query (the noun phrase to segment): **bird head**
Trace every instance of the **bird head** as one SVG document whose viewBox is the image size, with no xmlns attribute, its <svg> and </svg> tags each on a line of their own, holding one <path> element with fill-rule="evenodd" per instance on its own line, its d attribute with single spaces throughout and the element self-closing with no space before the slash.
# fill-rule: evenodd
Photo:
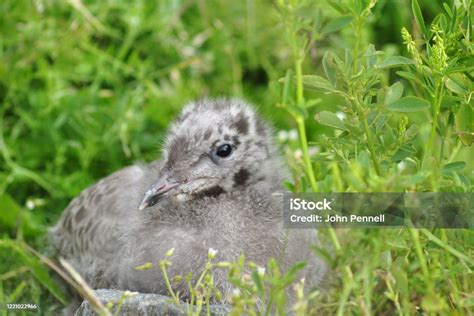
<svg viewBox="0 0 474 316">
<path fill-rule="evenodd" d="M 235 99 L 218 99 L 216 100 L 203 100 L 187 105 L 174 123 L 170 126 L 162 152 L 164 163 L 158 175 L 158 179 L 146 191 L 140 206 L 140 210 L 156 204 L 163 200 L 172 198 L 182 202 L 196 199 L 210 197 L 215 197 L 221 194 L 255 188 L 260 190 L 269 185 L 274 187 L 280 185 L 284 173 L 273 145 L 270 129 L 266 123 L 260 119 L 251 107 L 241 100 Z"/>
</svg>

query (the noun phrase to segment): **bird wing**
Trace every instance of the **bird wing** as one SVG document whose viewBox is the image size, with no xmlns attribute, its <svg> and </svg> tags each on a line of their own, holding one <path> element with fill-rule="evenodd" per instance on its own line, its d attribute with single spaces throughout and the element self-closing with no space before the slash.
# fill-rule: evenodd
<svg viewBox="0 0 474 316">
<path fill-rule="evenodd" d="M 117 252 L 120 246 L 118 239 L 122 233 L 124 227 L 138 209 L 140 201 L 146 188 L 151 182 L 148 177 L 156 171 L 157 163 L 153 162 L 148 166 L 132 166 L 124 168 L 103 179 L 81 192 L 79 196 L 73 199 L 63 213 L 59 221 L 49 232 L 50 238 L 59 255 L 67 258 L 76 259 L 82 257 L 97 258 L 111 256 Z"/>
</svg>

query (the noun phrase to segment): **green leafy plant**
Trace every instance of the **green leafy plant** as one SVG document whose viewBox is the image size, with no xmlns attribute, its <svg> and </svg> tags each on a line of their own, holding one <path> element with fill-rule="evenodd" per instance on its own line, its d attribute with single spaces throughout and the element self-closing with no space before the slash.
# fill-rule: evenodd
<svg viewBox="0 0 474 316">
<path fill-rule="evenodd" d="M 222 295 L 219 290 L 214 288 L 214 283 L 212 274 L 212 270 L 218 267 L 220 268 L 229 266 L 231 264 L 222 262 L 213 264 L 217 251 L 213 249 L 209 249 L 207 261 L 200 275 L 196 279 L 190 271 L 186 276 L 179 275 L 175 275 L 170 279 L 168 273 L 168 269 L 172 264 L 171 258 L 174 252 L 174 247 L 173 249 L 168 250 L 164 259 L 160 260 L 159 265 L 162 275 L 167 287 L 168 292 L 174 304 L 189 315 L 200 315 L 204 308 L 207 315 L 210 315 L 210 310 L 211 298 L 214 298 L 218 301 L 222 301 Z M 184 303 L 181 302 L 181 293 L 177 292 L 173 290 L 174 286 L 184 282 L 189 293 L 188 300 Z M 136 267 L 137 270 L 146 270 L 154 268 L 154 264 L 152 262 L 148 262 L 143 265 Z M 183 309 L 185 305 L 186 310 Z"/>
<path fill-rule="evenodd" d="M 186 307 L 186 315 L 200 315 L 204 308 L 206 313 L 210 316 L 210 306 L 211 302 L 217 303 L 224 302 L 231 305 L 230 315 L 286 315 L 288 310 L 295 310 L 298 315 L 305 315 L 310 308 L 307 303 L 319 294 L 316 292 L 307 297 L 303 290 L 304 280 L 296 284 L 294 289 L 290 286 L 295 282 L 299 271 L 304 268 L 305 263 L 296 264 L 283 274 L 275 260 L 270 260 L 266 267 L 260 267 L 252 262 L 246 261 L 244 255 L 234 262 L 213 262 L 217 251 L 209 249 L 208 259 L 200 276 L 196 280 L 190 272 L 187 276 L 174 275 L 171 280 L 166 269 L 172 265 L 173 248 L 167 252 L 166 258 L 160 261 L 160 269 L 168 288 L 168 293 L 177 307 L 182 308 Z M 226 297 L 214 286 L 213 273 L 219 269 L 227 271 L 227 277 L 234 287 L 233 294 L 226 293 Z M 181 304 L 180 293 L 174 291 L 172 284 L 177 284 L 185 281 L 189 292 L 189 300 Z M 147 263 L 135 269 L 144 270 L 153 268 L 153 263 Z M 288 296 L 294 293 L 295 298 L 293 305 L 289 305 Z"/>
<path fill-rule="evenodd" d="M 329 2 L 341 13 L 340 17 L 324 25 L 319 15 L 312 21 L 305 16 L 299 17 L 297 12 L 304 12 L 305 2 L 296 2 L 281 8 L 286 25 L 292 21 L 296 21 L 287 28 L 295 59 L 295 76 L 290 72 L 281 80 L 284 82 L 282 104 L 294 117 L 300 133 L 302 156 L 308 180 L 313 191 L 323 190 L 330 191 L 334 188 L 315 183 L 314 167 L 309 161 L 316 158 L 326 162 L 335 161 L 340 167 L 333 167 L 332 179 L 342 174 L 335 168 L 343 168 L 343 174 L 353 173 L 354 162 L 373 170 L 373 182 L 384 182 L 381 188 L 388 191 L 453 189 L 459 191 L 470 191 L 470 182 L 461 171 L 466 164 L 456 156 L 463 148 L 467 159 L 472 133 L 472 48 L 469 43 L 470 33 L 470 18 L 468 14 L 472 9 L 468 2 L 461 5 L 444 6 L 448 13 L 439 13 L 428 30 L 424 26 L 418 3 L 413 0 L 413 13 L 419 29 L 425 30 L 421 35 L 426 49 L 422 50 L 414 41 L 406 29 L 402 28 L 402 37 L 410 56 L 395 56 L 376 50 L 374 45 L 363 42 L 365 25 L 377 1 L 346 1 L 342 2 Z M 326 50 L 321 60 L 324 76 L 301 73 L 304 55 L 316 38 L 321 38 L 330 31 L 334 32 L 348 26 L 355 35 L 352 45 L 341 52 Z M 333 134 L 325 135 L 316 143 L 326 149 L 323 155 L 311 158 L 307 149 L 308 143 L 303 120 L 308 118 L 308 108 L 318 108 L 321 99 L 304 100 L 303 89 L 320 91 L 327 95 L 333 95 L 340 104 L 331 111 L 316 111 L 316 121 L 334 130 Z M 356 191 L 372 190 L 375 185 L 369 183 L 364 185 L 343 178 L 337 179 L 338 183 L 347 183 L 349 188 Z M 425 119 L 431 122 L 430 135 L 426 137 L 426 131 L 420 131 L 419 121 Z M 410 171 L 405 173 L 397 171 L 400 162 L 410 165 Z M 333 112 L 340 111 L 344 116 L 344 121 Z M 405 93 L 407 83 L 412 87 L 412 91 Z M 397 73 L 394 80 L 392 70 L 401 68 Z M 295 98 L 289 98 L 293 86 Z M 328 154 L 332 154 L 334 158 L 327 160 Z M 452 172 L 442 172 L 443 168 Z M 366 158 L 370 159 L 370 166 Z"/>
<path fill-rule="evenodd" d="M 378 1 L 327 1 L 340 14 L 328 21 L 314 3 L 307 1 L 278 1 L 278 7 L 293 53 L 295 71 L 288 70 L 283 82 L 281 104 L 294 119 L 299 132 L 300 158 L 306 177 L 300 178 L 297 168 L 294 190 L 306 190 L 308 182 L 311 191 L 395 192 L 437 190 L 472 192 L 472 181 L 462 172 L 467 164 L 472 165 L 472 105 L 472 29 L 470 17 L 472 6 L 469 1 L 442 5 L 446 12 L 435 17 L 430 27 L 426 27 L 418 1 L 412 0 L 412 11 L 419 39 L 415 42 L 405 27 L 400 32 L 408 53 L 408 57 L 382 51 L 366 41 L 366 26 Z M 386 287 L 385 298 L 394 304 L 398 314 L 412 314 L 418 307 L 430 313 L 465 309 L 462 286 L 454 286 L 455 296 L 448 297 L 445 291 L 441 294 L 434 286 L 440 282 L 440 276 L 432 273 L 433 265 L 439 265 L 451 270 L 455 264 L 451 259 L 431 258 L 430 253 L 435 250 L 428 246 L 427 241 L 438 240 L 437 245 L 447 251 L 463 265 L 467 264 L 459 280 L 464 280 L 472 267 L 472 260 L 448 250 L 447 234 L 468 239 L 469 231 L 435 231 L 410 229 L 385 232 L 387 242 L 381 241 L 379 231 L 346 232 L 347 237 L 330 228 L 325 231 L 337 253 L 333 257 L 323 249 L 318 249 L 336 270 L 342 291 L 332 292 L 328 302 L 336 302 L 333 309 L 323 300 L 318 302 L 323 313 L 343 315 L 349 311 L 364 314 L 381 313 L 386 309 L 375 299 L 382 288 Z M 344 49 L 324 51 L 321 60 L 323 75 L 303 74 L 304 59 L 310 50 L 331 33 L 343 31 L 347 27 L 354 36 Z M 352 253 L 346 239 L 360 237 L 374 247 L 381 258 L 356 263 L 349 259 Z M 413 284 L 401 267 L 411 271 L 403 257 L 415 261 L 422 271 L 414 277 L 423 284 L 409 294 L 408 284 Z M 307 127 L 311 125 L 312 111 L 316 121 L 330 130 L 313 142 L 308 142 Z M 321 153 L 310 156 L 308 144 L 319 146 Z M 405 245 L 399 249 L 389 240 L 401 239 Z M 304 98 L 305 89 L 308 94 L 316 90 L 316 98 Z M 335 106 L 323 106 L 328 95 Z"/>
</svg>

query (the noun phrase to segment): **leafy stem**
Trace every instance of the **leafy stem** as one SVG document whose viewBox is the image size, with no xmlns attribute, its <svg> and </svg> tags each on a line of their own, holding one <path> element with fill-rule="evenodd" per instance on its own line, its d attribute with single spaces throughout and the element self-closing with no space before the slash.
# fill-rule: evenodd
<svg viewBox="0 0 474 316">
<path fill-rule="evenodd" d="M 364 130 L 367 140 L 367 145 L 374 168 L 378 176 L 382 174 L 379 162 L 377 156 L 375 146 L 375 142 L 371 131 L 365 114 L 359 101 L 359 95 L 364 94 L 360 87 L 363 87 L 363 85 L 359 85 L 356 81 L 350 89 L 350 94 L 352 94 L 353 98 L 352 102 L 363 124 Z M 354 61 L 352 67 L 352 72 L 355 77 L 359 69 L 360 58 L 359 57 L 360 43 L 360 39 L 362 35 L 362 30 L 365 19 L 365 16 L 361 15 L 355 17 L 354 25 L 353 25 L 355 36 L 355 43 L 353 49 L 353 55 Z"/>
<path fill-rule="evenodd" d="M 420 242 L 419 233 L 418 229 L 413 227 L 412 227 L 408 229 L 415 249 L 415 252 L 419 261 L 420 267 L 425 280 L 427 280 L 427 288 L 428 292 L 433 293 L 434 290 L 432 281 L 430 273 L 428 267 L 428 265 L 424 256 L 422 247 Z"/>
<path fill-rule="evenodd" d="M 355 42 L 353 50 L 353 56 L 354 60 L 353 67 L 353 75 L 356 75 L 358 70 L 358 61 L 360 45 L 360 41 L 363 24 L 363 19 L 359 17 L 355 17 L 354 27 L 355 37 Z"/>
<path fill-rule="evenodd" d="M 303 116 L 296 116 L 295 119 L 297 124 L 301 146 L 303 159 L 311 187 L 313 192 L 319 192 L 319 190 L 314 173 L 313 167 L 309 155 L 308 147 L 305 124 Z"/>
<path fill-rule="evenodd" d="M 305 124 L 303 115 L 299 114 L 295 114 L 294 117 L 297 124 L 301 146 L 303 160 L 312 190 L 315 192 L 319 192 L 319 190 L 315 176 L 314 171 L 309 154 L 307 137 Z M 295 62 L 294 62 L 296 82 L 296 103 L 299 108 L 304 108 L 304 98 L 303 79 L 302 66 L 304 58 L 304 53 L 300 51 L 295 46 L 294 50 Z"/>
<path fill-rule="evenodd" d="M 373 137 L 373 135 L 368 124 L 367 119 L 365 116 L 363 119 L 364 129 L 367 139 L 368 147 L 374 166 L 374 168 L 376 172 L 379 177 L 382 173 L 381 172 L 380 165 L 378 161 L 375 149 L 375 145 Z"/>
<path fill-rule="evenodd" d="M 177 306 L 180 306 L 180 301 L 177 295 L 173 290 L 170 283 L 169 278 L 167 274 L 166 268 L 169 263 L 166 258 L 166 262 L 165 260 L 160 261 L 160 263 L 159 265 L 161 270 L 164 277 L 164 278 L 168 292 Z"/>
<path fill-rule="evenodd" d="M 354 104 L 360 120 L 362 121 L 364 129 L 364 132 L 366 136 L 367 140 L 367 144 L 371 159 L 373 163 L 375 171 L 379 176 L 382 174 L 375 147 L 375 140 L 374 140 L 372 132 L 368 123 L 367 118 L 361 106 L 357 100 L 354 100 L 353 103 Z"/>
<path fill-rule="evenodd" d="M 427 166 L 426 165 L 426 160 L 435 155 L 434 150 L 435 152 L 434 144 L 436 137 L 436 131 L 438 127 L 438 119 L 441 105 L 441 101 L 443 97 L 444 93 L 444 87 L 443 83 L 442 78 L 438 78 L 436 85 L 435 93 L 433 101 L 432 114 L 432 119 L 433 119 L 429 141 L 427 146 L 423 161 L 423 167 Z"/>
<path fill-rule="evenodd" d="M 296 102 L 298 106 L 303 107 L 304 105 L 303 82 L 302 65 L 304 57 L 302 56 L 298 56 L 295 61 L 295 65 L 296 83 Z"/>
</svg>

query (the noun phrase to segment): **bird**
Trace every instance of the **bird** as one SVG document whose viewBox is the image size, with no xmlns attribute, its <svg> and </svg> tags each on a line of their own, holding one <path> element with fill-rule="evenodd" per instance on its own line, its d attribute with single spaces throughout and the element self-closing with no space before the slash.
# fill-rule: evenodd
<svg viewBox="0 0 474 316">
<path fill-rule="evenodd" d="M 165 258 L 168 251 L 174 249 L 168 273 L 170 278 L 177 275 L 186 276 L 189 272 L 198 277 L 204 269 L 210 249 L 216 254 L 216 261 L 236 261 L 241 255 L 263 268 L 273 257 L 284 271 L 301 260 L 308 263 L 299 277 L 305 278 L 305 286 L 313 288 L 320 285 L 326 273 L 326 265 L 311 251 L 311 246 L 319 243 L 314 229 L 285 229 L 282 212 L 282 196 L 286 191 L 282 183 L 290 178 L 274 140 L 272 127 L 260 117 L 252 105 L 238 98 L 219 98 L 215 99 L 202 99 L 186 104 L 178 117 L 169 127 L 162 147 L 161 158 L 151 162 L 128 166 L 108 176 L 82 191 L 66 208 L 55 226 L 50 229 L 49 236 L 57 255 L 68 261 L 94 289 L 108 288 L 166 295 L 168 291 L 165 279 L 157 263 Z M 212 274 L 215 286 L 227 298 L 234 289 L 224 269 L 216 269 Z M 186 284 L 173 285 L 185 300 L 189 293 Z M 141 270 L 136 268 L 150 262 L 154 264 L 152 269 Z"/>
</svg>

